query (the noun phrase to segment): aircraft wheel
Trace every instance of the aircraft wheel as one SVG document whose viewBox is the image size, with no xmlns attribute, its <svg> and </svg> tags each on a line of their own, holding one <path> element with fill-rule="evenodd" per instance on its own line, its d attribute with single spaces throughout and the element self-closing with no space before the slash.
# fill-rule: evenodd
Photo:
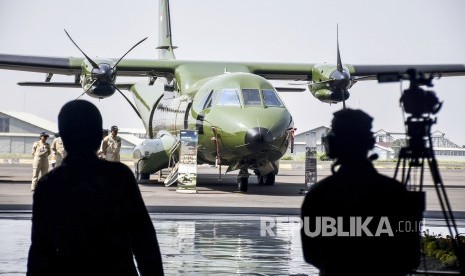
<svg viewBox="0 0 465 276">
<path fill-rule="evenodd" d="M 145 183 L 149 181 L 150 179 L 150 173 L 139 173 L 137 181 L 138 183 L 142 183 L 146 182 Z"/>
<path fill-rule="evenodd" d="M 266 175 L 259 175 L 257 176 L 258 178 L 258 184 L 260 185 L 264 185 L 266 182 Z"/>
<path fill-rule="evenodd" d="M 242 192 L 247 192 L 248 188 L 248 178 L 247 178 L 241 177 L 243 178 L 238 178 L 237 181 L 238 186 L 238 190 Z"/>
<path fill-rule="evenodd" d="M 269 185 L 274 185 L 275 183 L 275 175 L 274 173 L 270 173 L 265 176 L 264 184 Z"/>
</svg>

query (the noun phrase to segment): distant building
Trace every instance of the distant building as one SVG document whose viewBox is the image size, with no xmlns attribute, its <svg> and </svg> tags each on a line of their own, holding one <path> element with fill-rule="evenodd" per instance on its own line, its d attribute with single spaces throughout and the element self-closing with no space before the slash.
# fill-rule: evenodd
<svg viewBox="0 0 465 276">
<path fill-rule="evenodd" d="M 52 142 L 54 133 L 58 132 L 58 128 L 57 123 L 52 122 L 27 112 L 7 111 L 0 111 L 0 154 L 31 154 L 32 146 L 35 141 L 39 140 L 39 136 L 40 132 L 47 132 L 51 137 L 47 140 L 50 144 Z M 140 143 L 145 136 L 145 130 L 135 129 L 120 129 L 119 134 L 118 134 L 122 139 L 122 143 L 121 154 L 132 154 L 134 147 Z"/>
<path fill-rule="evenodd" d="M 435 155 L 438 160 L 465 161 L 465 148 L 461 147 L 447 138 L 446 139 L 445 134 L 439 131 L 434 131 L 431 135 L 433 147 Z"/>
<path fill-rule="evenodd" d="M 406 145 L 406 137 L 405 133 L 396 133 L 388 132 L 382 129 L 374 133 L 376 144 L 375 149 L 371 152 L 379 154 L 379 160 L 388 160 L 397 158 L 397 153 L 401 147 Z M 465 161 L 465 148 L 460 147 L 455 143 L 446 138 L 444 133 L 438 130 L 431 133 L 432 145 L 437 160 L 450 161 L 454 160 L 457 161 Z"/>
<path fill-rule="evenodd" d="M 395 141 L 397 139 L 393 137 L 391 133 L 386 131 L 382 129 L 381 129 L 374 133 L 376 143 L 391 143 Z"/>
<path fill-rule="evenodd" d="M 32 146 L 34 142 L 39 140 L 39 134 L 42 132 L 46 132 L 52 137 L 57 131 L 57 124 L 26 112 L 6 111 L 0 111 L 0 153 L 5 154 L 31 154 Z"/>
<path fill-rule="evenodd" d="M 398 152 L 402 146 L 405 146 L 406 141 L 406 137 L 405 133 L 395 132 L 391 132 L 381 129 L 374 133 L 375 145 L 373 149 L 369 154 L 378 154 L 378 160 L 392 160 L 397 158 Z M 444 133 L 440 131 L 435 131 L 431 134 L 432 138 L 432 144 L 437 160 L 448 160 L 465 161 L 465 148 L 460 146 L 446 138 Z M 297 155 L 301 155 L 305 154 L 306 148 L 311 146 L 311 144 L 315 144 L 318 153 L 326 153 L 322 141 L 322 137 L 328 134 L 330 128 L 323 126 L 294 135 L 294 153 L 291 153 L 288 149 L 287 154 Z"/>
<path fill-rule="evenodd" d="M 376 143 L 374 147 L 369 153 L 369 155 L 376 154 L 377 154 L 378 157 L 377 160 L 391 160 L 395 158 L 395 151 L 390 147 L 383 146 L 382 144 L 378 143 Z"/>
</svg>

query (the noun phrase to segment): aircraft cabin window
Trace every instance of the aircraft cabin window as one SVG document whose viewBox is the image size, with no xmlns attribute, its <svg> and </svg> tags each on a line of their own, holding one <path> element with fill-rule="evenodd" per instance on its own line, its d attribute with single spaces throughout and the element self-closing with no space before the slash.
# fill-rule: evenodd
<svg viewBox="0 0 465 276">
<path fill-rule="evenodd" d="M 242 93 L 244 101 L 244 105 L 247 106 L 262 106 L 262 103 L 260 98 L 260 94 L 258 89 L 242 89 Z"/>
<path fill-rule="evenodd" d="M 262 90 L 263 96 L 265 102 L 265 106 L 270 107 L 279 107 L 283 106 L 282 102 L 281 101 L 274 90 L 266 89 L 268 90 Z"/>
<path fill-rule="evenodd" d="M 221 92 L 221 93 L 218 100 L 217 105 L 228 106 L 240 106 L 240 102 L 238 94 L 236 89 L 223 89 Z"/>
</svg>

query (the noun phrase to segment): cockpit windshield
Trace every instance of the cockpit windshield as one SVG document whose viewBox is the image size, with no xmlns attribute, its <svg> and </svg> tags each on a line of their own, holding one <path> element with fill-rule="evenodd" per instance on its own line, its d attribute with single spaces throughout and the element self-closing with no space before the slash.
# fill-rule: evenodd
<svg viewBox="0 0 465 276">
<path fill-rule="evenodd" d="M 235 89 L 222 89 L 222 90 L 217 102 L 217 105 L 224 106 L 240 106 L 240 102 L 238 94 L 238 91 Z"/>
<path fill-rule="evenodd" d="M 242 92 L 245 106 L 262 106 L 262 102 L 260 96 L 259 90 L 257 89 L 242 89 Z"/>
<path fill-rule="evenodd" d="M 264 89 L 263 91 L 262 89 L 263 97 L 265 102 L 265 106 L 268 107 L 282 107 L 283 105 L 283 104 L 279 98 L 274 90 L 268 89 Z"/>
<path fill-rule="evenodd" d="M 241 91 L 243 100 L 242 104 L 246 107 L 248 106 L 263 107 L 282 107 L 284 106 L 282 102 L 276 93 L 273 89 L 263 89 L 263 90 L 248 88 L 250 89 L 243 89 L 240 91 L 238 89 L 230 88 L 225 88 L 220 91 L 218 90 L 213 90 L 205 96 L 202 100 L 198 105 L 201 110 L 206 109 L 212 107 L 213 105 L 224 106 L 234 106 L 241 107 L 240 93 Z"/>
</svg>

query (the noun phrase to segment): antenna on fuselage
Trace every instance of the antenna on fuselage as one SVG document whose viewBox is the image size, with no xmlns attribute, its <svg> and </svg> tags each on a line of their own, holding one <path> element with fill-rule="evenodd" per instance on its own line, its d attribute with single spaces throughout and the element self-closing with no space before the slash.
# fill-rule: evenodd
<svg viewBox="0 0 465 276">
<path fill-rule="evenodd" d="M 157 47 L 158 51 L 158 59 L 175 59 L 174 49 L 178 48 L 172 45 L 171 23 L 170 19 L 170 15 L 169 0 L 159 0 L 159 40 L 158 42 L 159 46 Z"/>
</svg>

